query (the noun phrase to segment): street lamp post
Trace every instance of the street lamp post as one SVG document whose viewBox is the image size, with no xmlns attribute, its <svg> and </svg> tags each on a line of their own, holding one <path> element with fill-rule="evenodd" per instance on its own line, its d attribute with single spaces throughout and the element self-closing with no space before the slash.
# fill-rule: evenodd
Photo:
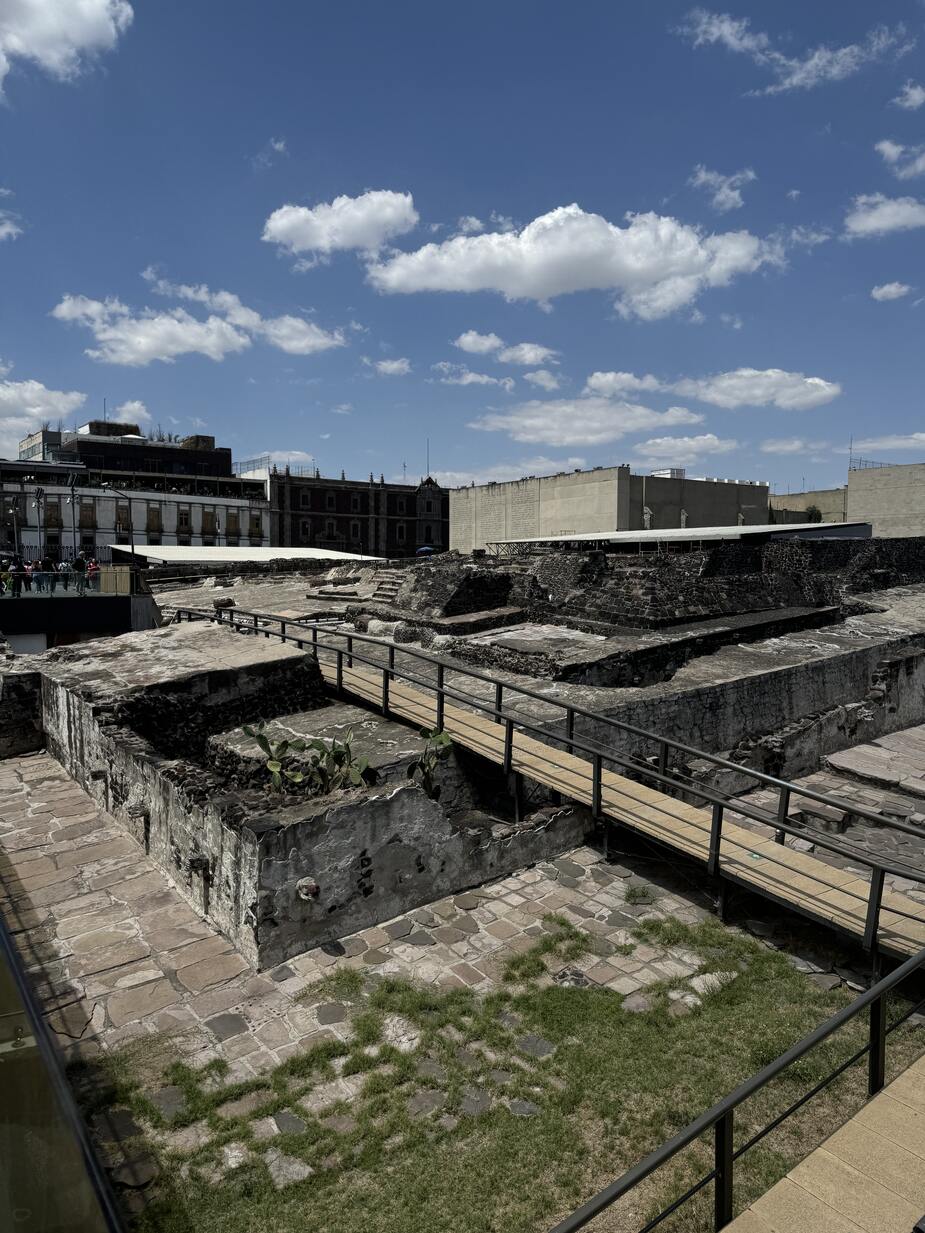
<svg viewBox="0 0 925 1233">
<path fill-rule="evenodd" d="M 130 495 L 122 490 L 116 488 L 110 483 L 104 481 L 100 486 L 110 491 L 125 498 L 128 503 L 129 525 L 130 548 L 133 568 L 134 566 L 135 546 L 134 535 L 134 526 L 132 510 L 132 499 Z"/>
<path fill-rule="evenodd" d="M 19 556 L 20 554 L 18 528 L 18 506 L 16 498 L 14 496 L 8 511 L 12 516 L 13 520 L 14 542 L 14 555 Z"/>
<path fill-rule="evenodd" d="M 72 559 L 76 559 L 77 553 L 77 536 L 76 515 L 77 503 L 78 499 L 76 491 L 76 476 L 70 481 L 70 494 L 66 499 L 66 503 L 71 507 L 72 519 Z"/>
<path fill-rule="evenodd" d="M 34 489 L 33 500 L 33 507 L 37 512 L 37 522 L 38 554 L 40 562 L 43 558 L 43 523 L 45 499 L 45 492 L 42 487 L 38 486 Z"/>
</svg>

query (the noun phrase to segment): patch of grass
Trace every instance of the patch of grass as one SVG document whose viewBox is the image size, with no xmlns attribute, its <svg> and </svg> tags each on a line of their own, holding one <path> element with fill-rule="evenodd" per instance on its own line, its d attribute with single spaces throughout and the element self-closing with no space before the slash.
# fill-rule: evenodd
<svg viewBox="0 0 925 1233">
<path fill-rule="evenodd" d="M 627 887 L 625 899 L 626 904 L 632 906 L 648 905 L 655 902 L 656 897 L 651 888 L 647 885 L 631 885 Z"/>
<path fill-rule="evenodd" d="M 355 1002 L 362 997 L 364 990 L 364 978 L 361 972 L 347 967 L 338 969 L 333 973 L 310 985 L 299 994 L 298 1000 L 315 1004 L 328 1001 Z"/>
<path fill-rule="evenodd" d="M 213 1184 L 171 1168 L 156 1203 L 136 1222 L 140 1233 L 300 1233 L 310 1224 L 314 1233 L 542 1233 L 852 998 L 848 990 L 824 991 L 794 969 L 785 957 L 710 920 L 694 927 L 664 920 L 640 923 L 634 936 L 657 947 L 683 947 L 702 958 L 701 971 L 737 971 L 738 977 L 685 1017 L 668 1014 L 667 984 L 646 990 L 654 1008 L 643 1015 L 625 1012 L 619 995 L 600 989 L 536 984 L 550 956 L 569 962 L 588 950 L 588 937 L 562 918 L 551 917 L 536 948 L 512 961 L 518 986 L 480 997 L 467 990 L 422 989 L 389 977 L 378 982 L 357 998 L 358 1039 L 346 1045 L 330 1041 L 284 1063 L 270 1079 L 232 1088 L 271 1087 L 279 1107 L 292 1107 L 305 1087 L 331 1077 L 335 1058 L 347 1057 L 342 1073 L 366 1076 L 359 1097 L 326 1113 L 349 1111 L 358 1124 L 341 1135 L 300 1110 L 307 1131 L 278 1137 L 272 1143 L 315 1169 L 308 1181 L 277 1191 L 259 1161 Z M 741 1158 L 736 1169 L 736 1207 L 739 1211 L 849 1116 L 864 1097 L 865 1070 L 862 1063 Z M 741 1144 L 864 1042 L 867 1024 L 859 1019 L 742 1106 L 736 1113 L 736 1145 Z M 631 1233 L 712 1167 L 712 1142 L 707 1135 L 642 1184 L 629 1199 L 594 1223 L 599 1233 Z M 444 1131 L 434 1119 L 411 1117 L 408 1099 L 425 1089 L 440 1089 L 447 1096 L 443 1111 L 458 1116 L 464 1092 L 473 1086 L 495 1092 L 493 1109 Z M 419 1049 L 406 1054 L 386 1043 L 373 1059 L 362 1051 L 387 1014 L 403 1015 L 422 1033 Z M 705 1233 L 712 1225 L 710 1186 L 662 1226 L 674 1233 Z M 902 1029 L 891 1035 L 887 1057 L 893 1074 L 922 1049 L 913 1032 Z M 222 1142 L 252 1135 L 244 1119 L 227 1123 L 195 1162 L 218 1159 Z M 519 1037 L 533 1033 L 557 1046 L 551 1057 L 538 1062 L 518 1048 Z M 536 1116 L 516 1119 L 501 1102 L 515 1096 L 538 1105 Z M 179 1085 L 201 1090 L 205 1073 L 173 1068 Z M 132 1090 L 131 1065 L 123 1069 L 112 1091 Z M 425 1058 L 444 1068 L 442 1078 L 418 1070 Z M 230 1097 L 203 1092 L 201 1110 Z M 492 1086 L 492 1069 L 506 1070 L 511 1081 Z"/>
<path fill-rule="evenodd" d="M 590 950 L 588 935 L 574 926 L 564 917 L 552 914 L 544 917 L 544 923 L 549 931 L 537 944 L 521 954 L 513 956 L 504 967 L 503 978 L 507 983 L 522 982 L 542 975 L 547 971 L 544 959 L 548 956 L 554 956 L 564 963 L 576 960 Z"/>
</svg>

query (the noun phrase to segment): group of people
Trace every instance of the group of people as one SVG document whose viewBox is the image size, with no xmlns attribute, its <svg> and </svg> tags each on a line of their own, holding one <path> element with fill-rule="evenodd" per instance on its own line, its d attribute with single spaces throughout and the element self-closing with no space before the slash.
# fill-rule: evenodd
<svg viewBox="0 0 925 1233">
<path fill-rule="evenodd" d="M 88 558 L 81 552 L 73 561 L 64 560 L 57 562 L 48 556 L 30 561 L 19 555 L 14 555 L 11 559 L 0 561 L 0 596 L 20 597 L 23 592 L 46 592 L 54 596 L 59 582 L 64 591 L 68 591 L 73 580 L 77 595 L 84 595 L 87 589 L 96 590 L 99 584 L 100 567 L 95 558 Z"/>
</svg>

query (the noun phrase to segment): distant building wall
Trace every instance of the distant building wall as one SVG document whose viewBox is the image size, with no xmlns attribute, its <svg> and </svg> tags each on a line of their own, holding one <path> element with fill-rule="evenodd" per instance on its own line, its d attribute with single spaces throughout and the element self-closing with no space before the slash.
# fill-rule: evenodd
<svg viewBox="0 0 925 1233">
<path fill-rule="evenodd" d="M 738 525 L 740 513 L 743 525 L 760 525 L 768 522 L 768 486 L 756 483 L 632 475 L 627 465 L 452 490 L 450 496 L 450 548 L 466 553 L 497 540 L 645 529 L 647 507 L 650 511 L 650 529 L 677 529 L 681 527 Z"/>
<path fill-rule="evenodd" d="M 849 472 L 847 494 L 847 515 L 850 520 L 864 520 L 872 523 L 874 537 L 925 536 L 925 462 L 892 466 L 866 468 Z"/>
<path fill-rule="evenodd" d="M 855 516 L 848 513 L 848 499 L 846 487 L 831 489 L 815 490 L 798 493 L 772 494 L 770 498 L 770 508 L 774 511 L 785 512 L 794 516 L 778 521 L 787 522 L 806 521 L 805 514 L 810 507 L 818 508 L 821 516 L 819 521 L 832 522 L 839 522 Z"/>
</svg>

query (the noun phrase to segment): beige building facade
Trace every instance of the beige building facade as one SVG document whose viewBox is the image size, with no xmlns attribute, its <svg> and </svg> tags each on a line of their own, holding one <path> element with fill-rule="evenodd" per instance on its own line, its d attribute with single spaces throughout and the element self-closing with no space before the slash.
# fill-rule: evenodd
<svg viewBox="0 0 925 1233">
<path fill-rule="evenodd" d="M 459 488 L 450 491 L 450 548 L 467 553 L 499 540 L 603 532 L 766 524 L 768 520 L 768 485 L 750 481 L 687 478 L 680 470 L 669 475 L 634 475 L 627 465 Z"/>
<path fill-rule="evenodd" d="M 925 536 L 925 462 L 882 466 L 869 466 L 849 471 L 847 485 L 841 488 L 772 495 L 770 499 L 772 511 L 790 515 L 789 521 L 797 519 L 812 505 L 820 511 L 822 521 L 861 521 L 871 523 L 874 537 Z"/>
</svg>

